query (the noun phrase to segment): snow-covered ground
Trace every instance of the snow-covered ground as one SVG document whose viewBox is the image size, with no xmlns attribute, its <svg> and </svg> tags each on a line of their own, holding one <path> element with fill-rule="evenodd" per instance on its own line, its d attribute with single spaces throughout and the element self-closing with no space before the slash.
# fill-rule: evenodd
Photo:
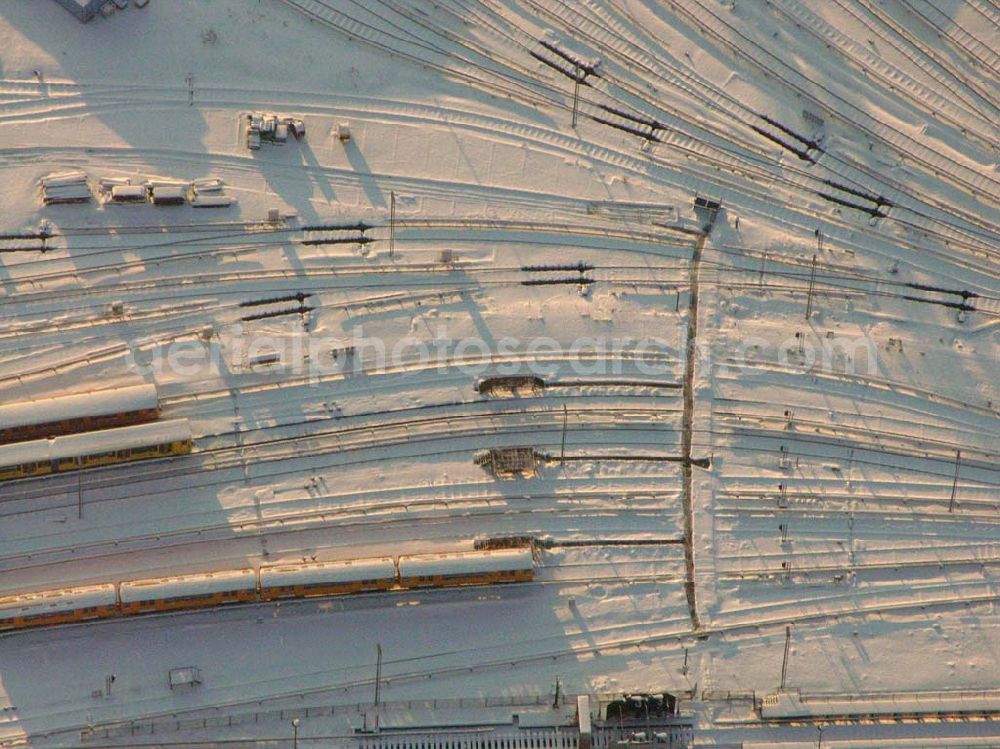
<svg viewBox="0 0 1000 749">
<path fill-rule="evenodd" d="M 0 635 L 0 744 L 86 745 L 81 730 L 140 725 L 165 742 L 288 736 L 286 710 L 317 709 L 300 727 L 303 742 L 359 728 L 371 697 L 376 644 L 382 645 L 385 712 L 410 701 L 478 697 L 549 701 L 557 678 L 565 694 L 666 691 L 688 695 L 698 743 L 814 746 L 816 727 L 762 725 L 746 703 L 718 696 L 776 693 L 788 636 L 786 688 L 857 696 L 1000 688 L 1000 280 L 1000 10 L 986 0 L 696 0 L 478 1 L 159 0 L 81 25 L 50 0 L 0 0 L 0 401 L 138 383 L 157 384 L 165 418 L 190 418 L 196 439 L 192 456 L 0 484 L 0 594 L 281 562 L 465 549 L 487 536 L 532 535 L 543 541 L 533 584 L 258 605 Z M 234 206 L 42 205 L 40 177 L 72 169 L 99 179 L 222 179 Z M 828 725 L 820 739 L 838 747 L 1000 742 L 1000 724 Z M 243 130 L 247 112 L 283 112 L 306 121 L 306 138 L 248 151 Z M 481 449 L 525 445 L 551 456 L 532 478 L 496 479 L 473 461 Z M 473 388 L 482 376 L 531 373 L 546 380 L 544 392 L 487 398 Z M 470 722 L 476 718 L 399 707 L 395 722 Z M 169 690 L 168 670 L 197 665 L 205 682 L 195 690 Z M 310 310 L 256 321 L 245 316 L 302 305 Z M 722 204 L 714 221 L 695 197 Z M 192 728 L 206 714 L 217 728 Z M 253 363 L 277 351 L 280 364 Z"/>
</svg>

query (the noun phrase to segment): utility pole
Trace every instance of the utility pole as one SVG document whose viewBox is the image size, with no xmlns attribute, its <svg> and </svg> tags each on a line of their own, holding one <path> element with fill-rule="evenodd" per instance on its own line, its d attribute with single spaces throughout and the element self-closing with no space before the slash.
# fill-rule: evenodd
<svg viewBox="0 0 1000 749">
<path fill-rule="evenodd" d="M 560 681 L 557 675 L 555 682 L 555 694 L 553 703 L 552 707 L 554 709 L 558 708 L 559 704 L 560 690 Z"/>
<path fill-rule="evenodd" d="M 956 450 L 955 469 L 949 505 L 949 513 L 953 512 L 954 504 L 955 503 L 960 466 L 961 454 L 961 450 Z"/>
<path fill-rule="evenodd" d="M 812 260 L 812 264 L 808 290 L 807 305 L 805 316 L 806 321 L 810 319 L 812 308 L 812 299 L 814 288 L 816 267 L 817 255 L 814 253 Z"/>
<path fill-rule="evenodd" d="M 566 404 L 563 404 L 563 423 L 561 444 L 560 457 L 560 465 L 565 465 L 565 451 L 566 437 L 568 417 L 568 413 Z"/>
<path fill-rule="evenodd" d="M 646 724 L 646 735 L 645 737 L 646 741 L 651 743 L 653 739 L 652 738 L 651 725 L 649 711 L 649 697 L 645 696 L 643 699 L 643 703 L 645 708 Z"/>
<path fill-rule="evenodd" d="M 394 255 L 395 233 L 395 221 L 396 203 L 394 191 L 390 191 L 390 226 L 389 249 L 389 256 L 391 259 Z"/>
<path fill-rule="evenodd" d="M 572 123 L 572 127 L 576 128 L 577 124 L 577 120 L 579 97 L 580 78 L 581 79 L 579 67 L 578 65 L 574 65 L 574 87 L 573 102 Z"/>
<path fill-rule="evenodd" d="M 688 648 L 684 648 L 684 659 L 682 669 L 682 674 L 687 676 L 688 670 L 688 654 L 689 656 Z"/>
<path fill-rule="evenodd" d="M 377 643 L 377 650 L 376 674 L 375 685 L 375 692 L 374 703 L 376 709 L 380 706 L 380 689 L 382 660 L 382 651 L 381 644 Z"/>
<path fill-rule="evenodd" d="M 780 690 L 784 692 L 786 684 L 787 670 L 790 643 L 790 625 L 786 625 L 785 642 L 783 660 L 781 672 Z"/>
</svg>

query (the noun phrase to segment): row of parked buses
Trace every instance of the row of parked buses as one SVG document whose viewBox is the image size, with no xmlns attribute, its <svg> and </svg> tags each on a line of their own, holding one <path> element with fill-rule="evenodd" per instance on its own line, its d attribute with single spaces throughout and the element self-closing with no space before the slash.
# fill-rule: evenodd
<svg viewBox="0 0 1000 749">
<path fill-rule="evenodd" d="M 259 570 L 248 568 L 209 573 L 98 584 L 82 587 L 34 592 L 0 599 L 0 630 L 11 630 L 100 619 L 219 606 L 227 604 L 414 589 L 489 585 L 530 581 L 535 577 L 531 548 L 424 554 L 329 562 L 261 566 Z"/>
<path fill-rule="evenodd" d="M 33 477 L 132 461 L 190 453 L 192 448 L 191 430 L 186 419 L 159 421 L 160 409 L 155 385 L 141 385 L 2 405 L 0 409 L 0 481 Z"/>
</svg>

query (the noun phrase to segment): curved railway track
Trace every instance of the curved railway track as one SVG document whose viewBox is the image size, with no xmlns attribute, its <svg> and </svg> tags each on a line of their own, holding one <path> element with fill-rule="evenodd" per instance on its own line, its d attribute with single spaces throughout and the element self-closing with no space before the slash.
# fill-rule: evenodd
<svg viewBox="0 0 1000 749">
<path fill-rule="evenodd" d="M 446 533 L 454 520 L 481 520 L 527 516 L 545 518 L 563 514 L 600 517 L 608 513 L 607 501 L 622 502 L 621 511 L 644 517 L 659 506 L 648 501 L 676 499 L 677 494 L 627 490 L 600 490 L 572 488 L 565 494 L 532 493 L 524 496 L 478 493 L 465 496 L 439 496 L 333 504 L 323 509 L 269 513 L 267 517 L 234 519 L 176 530 L 125 536 L 1 554 L 0 565 L 3 569 L 20 571 L 64 563 L 111 559 L 134 552 L 190 549 L 197 546 L 275 537 L 334 528 L 341 529 L 341 537 L 362 530 L 382 530 L 414 523 L 443 526 Z M 286 500 L 279 504 L 318 504 L 325 498 L 310 495 L 306 498 Z M 642 506 L 624 505 L 625 500 L 635 501 L 637 495 L 647 500 Z M 331 495 L 331 499 L 355 497 L 357 493 Z M 552 506 L 541 505 L 547 501 L 553 502 Z"/>
<path fill-rule="evenodd" d="M 678 653 L 695 642 L 696 636 L 705 637 L 736 635 L 756 637 L 761 641 L 771 642 L 788 624 L 819 624 L 888 613 L 902 613 L 913 610 L 938 610 L 955 607 L 991 605 L 1000 599 L 1000 593 L 984 593 L 976 595 L 913 599 L 871 606 L 853 606 L 791 617 L 774 612 L 741 622 L 705 623 L 698 633 L 690 629 L 687 614 L 680 609 L 674 618 L 661 620 L 657 631 L 636 635 L 625 634 L 608 637 L 600 642 L 537 648 L 526 656 L 490 657 L 479 648 L 466 651 L 450 651 L 386 661 L 382 684 L 402 685 L 467 673 L 485 673 L 567 659 L 635 651 L 650 647 L 673 647 Z M 328 671 L 321 671 L 325 685 L 319 688 L 275 689 L 267 695 L 270 702 L 372 689 L 375 679 L 365 676 L 342 675 L 338 677 Z M 216 705 L 218 710 L 251 709 L 260 705 L 261 697 L 250 700 L 229 701 Z M 54 732 L 31 734 L 36 739 L 77 732 L 87 726 L 73 725 Z M 463 664 L 439 666 L 419 664 L 443 657 L 458 657 Z M 175 712 L 169 713 L 144 714 L 141 719 L 176 718 Z M 606 635 L 622 628 L 613 627 L 589 630 L 592 636 Z M 257 607 L 269 604 L 248 604 L 247 607 Z"/>
<path fill-rule="evenodd" d="M 540 448 L 558 444 L 557 438 L 544 439 L 546 435 L 562 436 L 563 410 L 539 409 L 493 410 L 487 413 L 455 414 L 378 422 L 245 443 L 241 440 L 245 432 L 230 432 L 196 437 L 199 442 L 213 436 L 238 438 L 238 445 L 214 447 L 194 451 L 191 456 L 202 460 L 200 472 L 214 472 L 237 468 L 248 470 L 251 460 L 255 467 L 294 458 L 299 459 L 377 450 L 392 446 L 421 446 L 443 440 L 463 440 L 466 446 L 419 453 L 424 456 L 475 452 L 469 440 L 479 447 L 489 446 L 490 438 L 517 436 Z M 664 426 L 648 419 L 653 416 L 668 416 L 676 413 L 676 409 L 649 409 L 639 412 L 613 407 L 567 410 L 575 419 L 573 448 L 577 450 L 592 445 L 606 445 L 608 440 L 584 441 L 581 437 L 588 432 L 600 433 L 610 428 L 619 434 L 663 431 Z M 138 470 L 128 465 L 91 470 L 103 473 L 140 473 L 144 482 L 190 475 L 189 458 L 182 458 L 144 461 Z M 46 496 L 55 488 L 74 489 L 78 483 L 75 477 L 52 486 L 47 477 L 5 482 L 0 501 L 7 502 Z M 653 460 L 662 453 L 663 441 L 628 441 L 620 444 L 647 450 L 651 444 L 658 448 L 648 456 Z M 90 485 L 93 488 L 136 484 L 134 475 Z M 497 425 L 495 419 L 524 417 L 529 424 Z M 39 484 L 40 488 L 14 492 L 13 485 Z M 617 454 L 610 452 L 594 458 L 614 460 Z M 283 472 L 262 472 L 257 470 L 255 479 Z M 300 473 L 308 468 L 299 467 L 282 471 Z M 637 416 L 635 424 L 622 421 Z M 162 463 L 182 465 L 157 468 Z M 272 428 L 264 427 L 255 431 L 266 431 Z"/>
</svg>

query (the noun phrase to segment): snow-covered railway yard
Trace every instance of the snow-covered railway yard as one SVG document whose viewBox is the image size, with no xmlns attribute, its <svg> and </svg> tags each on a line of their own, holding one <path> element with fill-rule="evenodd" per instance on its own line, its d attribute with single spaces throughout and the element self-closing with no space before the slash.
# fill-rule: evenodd
<svg viewBox="0 0 1000 749">
<path fill-rule="evenodd" d="M 595 707 L 628 693 L 678 695 L 684 734 L 661 734 L 660 746 L 1000 746 L 1000 78 L 1000 10 L 985 0 L 627 0 L 345 1 L 337 0 L 154 0 L 81 25 L 52 0 L 0 0 L 0 404 L 145 383 L 156 385 L 161 419 L 188 421 L 190 452 L 0 482 L 0 597 L 186 575 L 388 557 L 469 550 L 489 539 L 533 539 L 534 579 L 513 583 L 263 600 L 0 632 L 0 746 L 213 746 L 434 748 L 428 731 L 573 723 L 573 695 L 595 695 Z M 260 111 L 304 122 L 305 133 L 247 146 Z M 51 196 L 72 196 L 85 178 L 86 202 L 49 205 L 43 178 L 58 173 Z M 528 744 L 468 744 L 455 733 L 449 749 L 529 749 Z M 172 669 L 195 667 L 200 683 L 172 689 Z M 111 186 L 127 187 L 143 204 L 117 204 Z M 156 185 L 167 185 L 177 205 L 154 205 Z"/>
</svg>

